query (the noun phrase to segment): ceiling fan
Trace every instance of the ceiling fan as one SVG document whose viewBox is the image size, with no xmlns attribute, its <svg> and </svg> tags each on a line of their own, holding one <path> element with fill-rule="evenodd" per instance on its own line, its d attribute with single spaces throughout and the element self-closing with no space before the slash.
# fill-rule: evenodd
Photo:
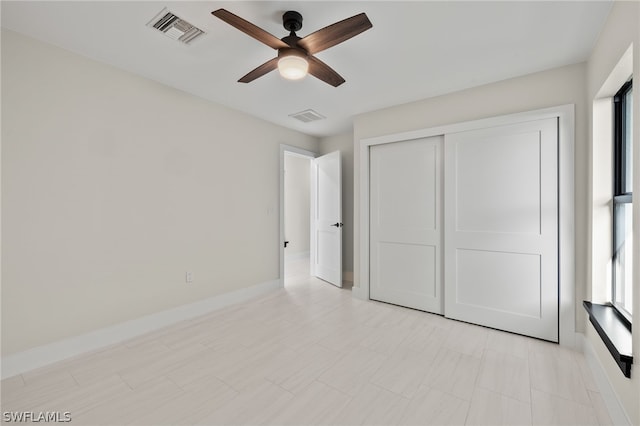
<svg viewBox="0 0 640 426">
<path fill-rule="evenodd" d="M 364 12 L 323 28 L 302 38 L 298 37 L 295 32 L 302 28 L 302 17 L 300 13 L 293 11 L 288 11 L 283 14 L 283 26 L 290 34 L 280 39 L 255 25 L 224 9 L 219 9 L 212 12 L 213 15 L 268 46 L 278 51 L 278 56 L 259 66 L 238 80 L 238 82 L 248 83 L 278 68 L 282 76 L 289 79 L 301 79 L 308 73 L 329 84 L 336 87 L 345 82 L 344 78 L 326 64 L 318 59 L 313 55 L 347 40 L 373 27 Z"/>
</svg>

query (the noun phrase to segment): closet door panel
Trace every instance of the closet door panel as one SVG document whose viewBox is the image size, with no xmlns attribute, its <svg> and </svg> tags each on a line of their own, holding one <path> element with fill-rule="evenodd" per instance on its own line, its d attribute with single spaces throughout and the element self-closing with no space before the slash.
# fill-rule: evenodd
<svg viewBox="0 0 640 426">
<path fill-rule="evenodd" d="M 558 204 L 557 119 L 547 119 L 446 135 L 444 144 L 445 156 L 445 221 L 444 225 L 445 265 L 445 316 L 452 318 L 553 341 L 558 341 Z"/>
<path fill-rule="evenodd" d="M 370 151 L 370 298 L 435 313 L 442 313 L 441 247 L 442 233 L 441 223 L 442 195 L 441 186 L 442 136 L 371 146 Z"/>
</svg>

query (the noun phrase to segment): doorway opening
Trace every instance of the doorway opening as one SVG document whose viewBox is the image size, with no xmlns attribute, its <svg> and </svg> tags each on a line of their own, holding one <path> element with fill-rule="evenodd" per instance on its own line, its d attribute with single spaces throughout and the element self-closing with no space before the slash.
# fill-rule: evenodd
<svg viewBox="0 0 640 426">
<path fill-rule="evenodd" d="M 312 161 L 317 157 L 317 153 L 293 146 L 280 144 L 280 175 L 279 226 L 280 230 L 279 247 L 279 278 L 281 287 L 285 287 L 285 281 L 289 284 L 295 277 L 307 279 L 313 274 L 310 259 L 311 232 L 309 223 L 311 214 L 310 198 L 311 194 L 310 184 L 311 166 Z M 306 168 L 306 176 L 302 177 L 303 182 L 299 184 L 291 184 L 291 178 L 303 173 Z M 286 204 L 295 206 L 293 215 L 298 216 L 297 220 L 291 217 L 292 213 L 286 214 Z M 307 199 L 306 207 L 301 206 L 300 199 Z M 294 228 L 293 235 L 286 232 L 286 228 Z M 307 221 L 299 217 L 307 211 Z M 306 232 L 307 238 L 298 234 L 302 232 Z M 306 186 L 306 191 L 302 188 L 302 184 Z M 285 279 L 288 275 L 292 279 Z"/>
<path fill-rule="evenodd" d="M 306 279 L 311 275 L 310 266 L 310 238 L 311 234 L 310 225 L 311 210 L 310 205 L 310 187 L 311 157 L 286 151 L 284 155 L 284 238 L 283 246 L 284 250 L 284 285 L 288 285 L 297 280 Z"/>
<path fill-rule="evenodd" d="M 342 174 L 340 151 L 335 151 L 318 157 L 315 153 L 291 146 L 281 145 L 280 150 L 280 275 L 280 286 L 285 287 L 285 276 L 294 275 L 305 280 L 312 276 L 338 287 L 343 287 L 342 272 Z M 290 260 L 289 265 L 289 274 L 285 270 L 285 260 Z M 296 262 L 299 269 L 292 269 Z"/>
</svg>

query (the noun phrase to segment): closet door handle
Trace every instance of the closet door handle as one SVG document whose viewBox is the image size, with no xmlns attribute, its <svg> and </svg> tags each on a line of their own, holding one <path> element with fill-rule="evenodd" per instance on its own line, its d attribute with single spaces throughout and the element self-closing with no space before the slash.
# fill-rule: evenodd
<svg viewBox="0 0 640 426">
<path fill-rule="evenodd" d="M 337 223 L 330 225 L 332 226 L 339 227 L 343 227 L 343 223 L 341 223 L 337 222 Z"/>
</svg>

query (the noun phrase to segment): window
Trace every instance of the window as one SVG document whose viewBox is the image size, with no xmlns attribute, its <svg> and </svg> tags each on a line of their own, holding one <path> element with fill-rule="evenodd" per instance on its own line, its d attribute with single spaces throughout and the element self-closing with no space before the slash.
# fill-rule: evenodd
<svg viewBox="0 0 640 426">
<path fill-rule="evenodd" d="M 632 314 L 632 261 L 633 257 L 632 230 L 632 212 L 633 208 L 632 199 L 632 106 L 632 81 L 628 80 L 614 97 L 614 172 L 613 179 L 614 183 L 613 212 L 613 274 L 612 303 L 623 315 L 630 319 Z"/>
</svg>

